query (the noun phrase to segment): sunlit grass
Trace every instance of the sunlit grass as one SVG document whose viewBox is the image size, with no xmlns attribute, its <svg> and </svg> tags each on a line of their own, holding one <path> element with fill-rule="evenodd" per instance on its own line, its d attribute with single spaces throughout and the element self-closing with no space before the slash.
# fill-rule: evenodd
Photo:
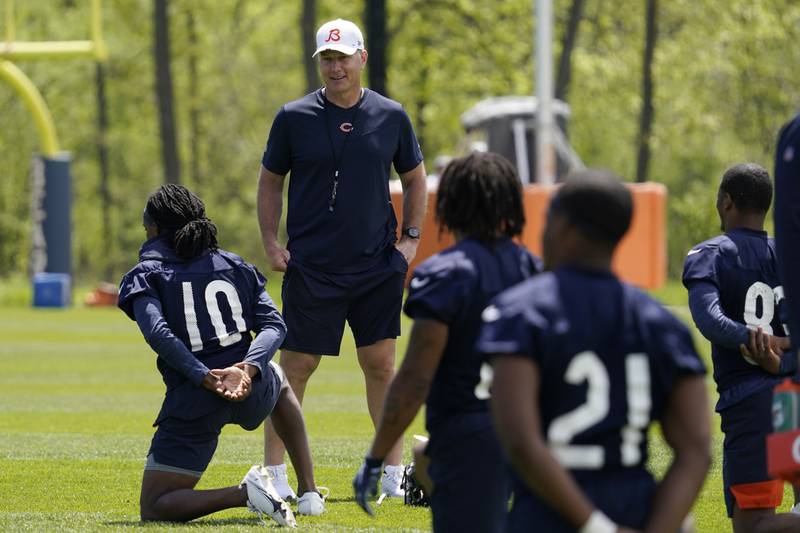
<svg viewBox="0 0 800 533">
<path fill-rule="evenodd" d="M 155 367 L 154 355 L 144 343 L 134 323 L 114 308 L 89 309 L 80 305 L 60 310 L 32 310 L 29 290 L 16 284 L 11 288 L 0 286 L 0 357 L 5 371 L 0 376 L 0 531 L 166 530 L 170 529 L 252 531 L 263 528 L 245 509 L 228 510 L 187 525 L 141 524 L 138 520 L 138 495 L 144 458 L 153 432 L 151 425 L 163 395 L 163 386 Z M 430 521 L 427 509 L 410 508 L 395 500 L 384 502 L 376 519 L 369 519 L 352 501 L 351 479 L 366 450 L 372 431 L 364 399 L 364 387 L 351 337 L 346 335 L 340 358 L 326 358 L 309 385 L 305 407 L 318 483 L 332 489 L 327 512 L 321 517 L 299 519 L 302 531 L 429 531 Z M 262 431 L 247 432 L 235 426 L 224 429 L 216 454 L 199 487 L 208 488 L 237 484 L 250 465 L 262 461 Z M 719 418 L 714 414 L 715 460 L 694 512 L 699 532 L 730 531 L 722 496 Z M 690 321 L 680 283 L 675 281 L 658 293 L 682 319 Z M 650 457 L 654 471 L 663 472 L 671 457 L 657 430 L 653 430 Z M 708 363 L 708 343 L 698 335 L 695 342 Z M 408 435 L 424 430 L 419 416 Z M 406 336 L 399 339 L 398 360 L 405 351 Z M 789 509 L 791 499 L 788 489 L 782 509 Z M 709 376 L 712 403 L 717 399 Z M 410 438 L 406 439 L 406 457 L 410 454 Z M 280 284 L 269 283 L 274 291 Z"/>
</svg>

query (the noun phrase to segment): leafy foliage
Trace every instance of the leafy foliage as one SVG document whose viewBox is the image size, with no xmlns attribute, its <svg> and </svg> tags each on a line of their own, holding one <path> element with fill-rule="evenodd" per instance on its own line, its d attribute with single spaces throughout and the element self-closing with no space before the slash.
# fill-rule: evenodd
<svg viewBox="0 0 800 533">
<path fill-rule="evenodd" d="M 670 191 L 670 272 L 677 274 L 685 249 L 716 232 L 712 210 L 686 208 L 705 198 L 712 204 L 717 181 L 726 167 L 747 159 L 771 168 L 776 131 L 800 105 L 800 92 L 791 65 L 800 64 L 800 4 L 791 0 L 731 0 L 723 6 L 711 0 L 673 0 L 659 3 L 659 31 L 654 64 L 655 102 L 650 179 L 665 183 Z M 173 0 L 169 3 L 178 139 L 184 182 L 206 200 L 211 216 L 220 223 L 221 243 L 260 263 L 263 257 L 254 212 L 256 175 L 266 136 L 277 108 L 305 92 L 300 25 L 302 2 Z M 17 63 L 42 91 L 55 119 L 63 148 L 73 153 L 75 272 L 89 282 L 108 272 L 118 278 L 134 261 L 141 238 L 140 213 L 146 195 L 162 181 L 152 54 L 152 0 L 106 0 L 103 27 L 110 53 L 108 68 L 109 136 L 111 179 L 111 242 L 103 242 L 96 140 L 96 109 L 91 62 L 86 59 L 21 61 Z M 505 94 L 530 94 L 533 90 L 533 1 L 510 0 L 488 4 L 481 0 L 393 0 L 388 3 L 388 92 L 409 110 L 429 162 L 442 153 L 453 154 L 465 149 L 459 115 L 482 98 Z M 632 180 L 635 172 L 645 4 L 638 0 L 587 0 L 572 62 L 573 70 L 568 100 L 572 107 L 570 137 L 586 165 L 609 168 Z M 0 86 L 0 276 L 24 275 L 30 267 L 29 161 L 39 144 L 28 110 L 6 84 Z M 16 2 L 16 35 L 19 40 L 83 39 L 89 35 L 89 2 L 46 2 Z M 361 21 L 364 1 L 341 6 L 330 0 L 317 1 L 317 21 L 340 17 Z M 571 1 L 556 0 L 556 55 Z M 710 216 L 687 232 L 687 216 Z M 191 39 L 189 13 L 193 13 L 196 41 Z M 196 82 L 189 73 L 192 57 L 197 69 Z"/>
</svg>

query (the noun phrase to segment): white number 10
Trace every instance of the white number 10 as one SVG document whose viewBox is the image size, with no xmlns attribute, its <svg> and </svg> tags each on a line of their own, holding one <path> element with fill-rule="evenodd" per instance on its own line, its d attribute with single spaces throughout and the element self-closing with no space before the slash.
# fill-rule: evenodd
<svg viewBox="0 0 800 533">
<path fill-rule="evenodd" d="M 218 340 L 221 346 L 229 346 L 241 340 L 241 333 L 248 331 L 243 317 L 242 306 L 235 287 L 229 282 L 222 280 L 214 280 L 206 286 L 204 295 L 207 309 Z M 197 318 L 191 282 L 183 282 L 182 286 L 184 309 L 186 323 L 191 345 L 191 351 L 196 352 L 203 349 L 203 342 L 197 322 Z M 230 307 L 236 331 L 229 333 L 222 317 L 217 298 L 218 293 L 224 294 Z"/>
</svg>

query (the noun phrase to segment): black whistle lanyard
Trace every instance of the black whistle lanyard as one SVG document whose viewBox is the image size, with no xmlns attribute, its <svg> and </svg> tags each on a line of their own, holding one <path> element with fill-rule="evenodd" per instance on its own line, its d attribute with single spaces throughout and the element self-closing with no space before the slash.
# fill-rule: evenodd
<svg viewBox="0 0 800 533">
<path fill-rule="evenodd" d="M 349 131 L 344 132 L 345 136 L 342 148 L 338 155 L 336 152 L 333 137 L 331 133 L 330 121 L 328 111 L 328 102 L 323 92 L 323 111 L 325 118 L 326 131 L 334 161 L 334 170 L 332 184 L 331 194 L 328 208 L 330 212 L 334 211 L 336 202 L 339 182 L 339 170 L 346 148 L 348 139 L 355 128 L 355 123 L 358 112 L 364 96 L 363 91 L 358 102 L 355 106 L 350 122 L 351 127 Z"/>
</svg>

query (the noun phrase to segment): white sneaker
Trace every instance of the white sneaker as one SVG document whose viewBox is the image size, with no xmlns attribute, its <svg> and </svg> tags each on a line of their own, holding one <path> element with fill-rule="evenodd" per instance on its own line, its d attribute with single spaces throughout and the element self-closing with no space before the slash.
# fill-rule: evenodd
<svg viewBox="0 0 800 533">
<path fill-rule="evenodd" d="M 800 515 L 800 503 L 796 503 L 792 508 L 790 512 L 794 514 L 796 514 Z"/>
<path fill-rule="evenodd" d="M 273 485 L 282 499 L 288 502 L 293 502 L 297 501 L 297 495 L 291 487 L 288 480 L 287 466 L 284 462 L 284 464 L 262 467 L 261 476 L 268 476 L 271 480 Z"/>
<path fill-rule="evenodd" d="M 319 489 L 325 491 L 324 495 L 319 492 L 310 491 L 301 495 L 297 501 L 297 511 L 299 515 L 314 516 L 322 515 L 325 510 L 324 502 L 328 494 L 328 489 L 325 487 L 319 487 Z"/>
<path fill-rule="evenodd" d="M 265 514 L 282 526 L 296 527 L 296 521 L 293 512 L 277 493 L 269 478 L 261 475 L 261 469 L 259 465 L 254 465 L 247 473 L 239 486 L 246 488 L 248 500 L 247 505 L 249 510 L 260 515 Z"/>
<path fill-rule="evenodd" d="M 381 489 L 382 493 L 390 497 L 404 497 L 404 491 L 402 487 L 402 482 L 404 470 L 404 465 L 386 465 L 381 480 Z"/>
</svg>

